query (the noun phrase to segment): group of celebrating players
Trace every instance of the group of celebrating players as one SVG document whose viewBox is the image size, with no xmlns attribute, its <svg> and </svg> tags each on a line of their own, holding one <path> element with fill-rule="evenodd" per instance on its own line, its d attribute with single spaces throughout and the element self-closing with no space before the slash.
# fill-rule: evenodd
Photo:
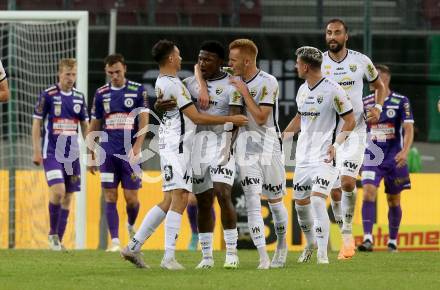
<svg viewBox="0 0 440 290">
<path fill-rule="evenodd" d="M 160 157 L 164 195 L 162 201 L 148 211 L 137 231 L 133 228 L 139 211 L 138 191 L 141 185 L 141 152 L 151 113 L 146 92 L 142 85 L 125 79 L 126 67 L 124 58 L 118 54 L 108 56 L 103 63 L 110 82 L 97 90 L 93 102 L 89 124 L 85 96 L 74 88 L 76 77 L 76 63 L 74 59 L 62 59 L 59 66 L 59 82 L 42 92 L 35 107 L 32 135 L 34 164 L 43 164 L 50 192 L 49 205 L 50 224 L 49 243 L 52 249 L 61 250 L 72 194 L 80 189 L 80 170 L 78 136 L 79 124 L 88 147 L 88 169 L 94 174 L 98 166 L 106 204 L 105 211 L 112 241 L 109 251 L 120 251 L 122 257 L 140 268 L 148 268 L 141 253 L 141 247 L 161 223 L 165 223 L 164 254 L 160 267 L 171 270 L 185 269 L 175 258 L 175 249 L 181 226 L 182 214 L 187 206 L 189 193 L 195 193 L 198 210 L 197 219 L 202 259 L 196 268 L 210 268 L 214 267 L 213 250 L 214 219 L 211 210 L 216 196 L 221 209 L 221 219 L 226 250 L 224 268 L 233 269 L 238 267 L 237 242 L 237 217 L 231 198 L 231 189 L 237 174 L 245 195 L 249 232 L 259 255 L 258 269 L 285 267 L 288 250 L 286 239 L 288 215 L 283 199 L 286 192 L 283 143 L 298 134 L 294 180 L 294 199 L 299 224 L 308 242 L 297 262 L 309 262 L 314 251 L 317 247 L 317 263 L 329 264 L 327 252 L 330 223 L 325 201 L 330 194 L 333 213 L 342 235 L 342 245 L 337 259 L 351 259 L 355 253 L 352 225 L 356 198 L 356 179 L 362 166 L 364 242 L 357 249 L 368 251 L 373 249 L 372 229 L 375 216 L 375 200 L 379 183 L 384 177 L 389 206 L 390 230 L 388 248 L 393 251 L 397 250 L 397 235 L 401 219 L 400 192 L 410 187 L 406 157 L 413 140 L 413 118 L 408 99 L 389 90 L 390 70 L 384 65 L 374 66 L 367 56 L 346 48 L 348 29 L 341 19 L 331 19 L 326 26 L 327 53 L 306 45 L 295 51 L 298 76 L 305 80 L 296 95 L 297 113 L 282 133 L 278 125 L 278 82 L 275 77 L 257 68 L 257 46 L 250 39 L 236 39 L 229 44 L 229 69 L 223 68 L 226 52 L 222 45 L 214 40 L 202 43 L 193 76 L 181 81 L 178 77 L 182 60 L 177 45 L 170 41 L 162 39 L 153 46 L 152 54 L 159 67 L 159 74 L 155 86 L 156 97 L 155 110 L 162 113 L 157 144 Z M 266 249 L 265 228 L 261 211 L 261 195 L 268 200 L 277 236 L 276 249 L 271 261 Z M 116 204 L 120 182 L 127 202 L 128 228 L 131 241 L 121 249 L 118 232 L 119 220 Z M 363 78 L 369 82 L 374 93 L 363 98 Z M 41 126 L 44 121 L 44 135 L 41 139 Z"/>
</svg>

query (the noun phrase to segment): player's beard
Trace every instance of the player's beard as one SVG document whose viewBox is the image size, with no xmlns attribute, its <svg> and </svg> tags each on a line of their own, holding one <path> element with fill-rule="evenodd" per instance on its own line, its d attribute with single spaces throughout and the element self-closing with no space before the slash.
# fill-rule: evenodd
<svg viewBox="0 0 440 290">
<path fill-rule="evenodd" d="M 343 44 L 340 43 L 336 41 L 335 41 L 330 44 L 331 43 L 327 43 L 328 50 L 334 53 L 337 53 L 343 49 Z M 333 46 L 332 48 L 332 44 L 336 44 L 336 46 Z"/>
</svg>

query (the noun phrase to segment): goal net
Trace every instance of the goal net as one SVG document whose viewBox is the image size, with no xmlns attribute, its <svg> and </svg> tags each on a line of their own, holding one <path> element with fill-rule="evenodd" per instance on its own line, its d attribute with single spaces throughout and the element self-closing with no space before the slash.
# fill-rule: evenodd
<svg viewBox="0 0 440 290">
<path fill-rule="evenodd" d="M 47 238 L 49 227 L 48 204 L 48 189 L 42 168 L 32 164 L 32 145 L 31 134 L 33 110 L 39 95 L 44 89 L 57 82 L 58 61 L 63 58 L 76 58 L 78 62 L 78 78 L 76 87 L 87 96 L 88 26 L 88 12 L 40 11 L 0 11 L 0 58 L 6 71 L 11 95 L 8 104 L 0 104 L 0 248 L 48 248 Z M 64 244 L 69 248 L 83 248 L 85 236 L 85 199 L 84 192 L 76 193 L 76 200 L 73 204 L 64 240 Z M 86 176 L 82 175 L 82 183 L 84 184 Z"/>
</svg>

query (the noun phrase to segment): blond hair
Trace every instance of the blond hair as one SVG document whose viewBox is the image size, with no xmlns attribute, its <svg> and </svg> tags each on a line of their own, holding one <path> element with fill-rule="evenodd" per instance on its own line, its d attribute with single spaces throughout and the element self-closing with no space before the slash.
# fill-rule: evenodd
<svg viewBox="0 0 440 290">
<path fill-rule="evenodd" d="M 240 51 L 241 52 L 246 54 L 250 56 L 255 59 L 257 58 L 258 50 L 257 46 L 255 44 L 252 40 L 248 39 L 237 39 L 235 40 L 229 44 L 229 50 L 235 49 L 239 49 Z"/>
<path fill-rule="evenodd" d="M 72 58 L 64 58 L 59 61 L 59 65 L 58 68 L 60 73 L 63 69 L 63 68 L 72 69 L 77 66 L 77 62 L 76 59 Z"/>
</svg>

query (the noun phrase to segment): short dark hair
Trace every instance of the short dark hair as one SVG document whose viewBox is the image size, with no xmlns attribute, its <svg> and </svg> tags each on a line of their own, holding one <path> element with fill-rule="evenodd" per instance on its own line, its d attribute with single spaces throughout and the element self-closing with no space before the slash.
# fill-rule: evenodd
<svg viewBox="0 0 440 290">
<path fill-rule="evenodd" d="M 389 67 L 387 65 L 383 64 L 376 64 L 375 66 L 377 70 L 381 70 L 380 71 L 385 73 L 389 75 L 391 75 L 391 71 Z"/>
<path fill-rule="evenodd" d="M 164 40 L 160 40 L 153 46 L 152 51 L 152 55 L 154 60 L 160 65 L 162 65 L 166 59 L 173 51 L 175 46 L 174 42 L 171 41 L 166 39 L 162 39 Z"/>
<path fill-rule="evenodd" d="M 126 65 L 125 60 L 122 54 L 116 53 L 117 54 L 112 54 L 107 56 L 104 60 L 104 64 L 107 65 L 111 66 L 119 62 L 123 64 L 124 65 Z"/>
<path fill-rule="evenodd" d="M 308 46 L 305 46 L 298 48 L 295 53 L 297 57 L 298 57 L 307 64 L 316 69 L 320 69 L 322 64 L 323 56 L 322 52 L 318 49 L 314 47 Z"/>
<path fill-rule="evenodd" d="M 218 57 L 223 60 L 225 59 L 225 49 L 224 47 L 220 42 L 216 41 L 204 41 L 200 47 L 200 50 L 206 51 L 212 53 L 217 54 Z"/>
<path fill-rule="evenodd" d="M 327 23 L 325 27 L 327 27 L 329 24 L 334 23 L 338 23 L 342 24 L 344 28 L 346 33 L 348 33 L 348 27 L 342 19 L 338 18 L 332 18 L 334 19 L 330 19 Z"/>
</svg>

